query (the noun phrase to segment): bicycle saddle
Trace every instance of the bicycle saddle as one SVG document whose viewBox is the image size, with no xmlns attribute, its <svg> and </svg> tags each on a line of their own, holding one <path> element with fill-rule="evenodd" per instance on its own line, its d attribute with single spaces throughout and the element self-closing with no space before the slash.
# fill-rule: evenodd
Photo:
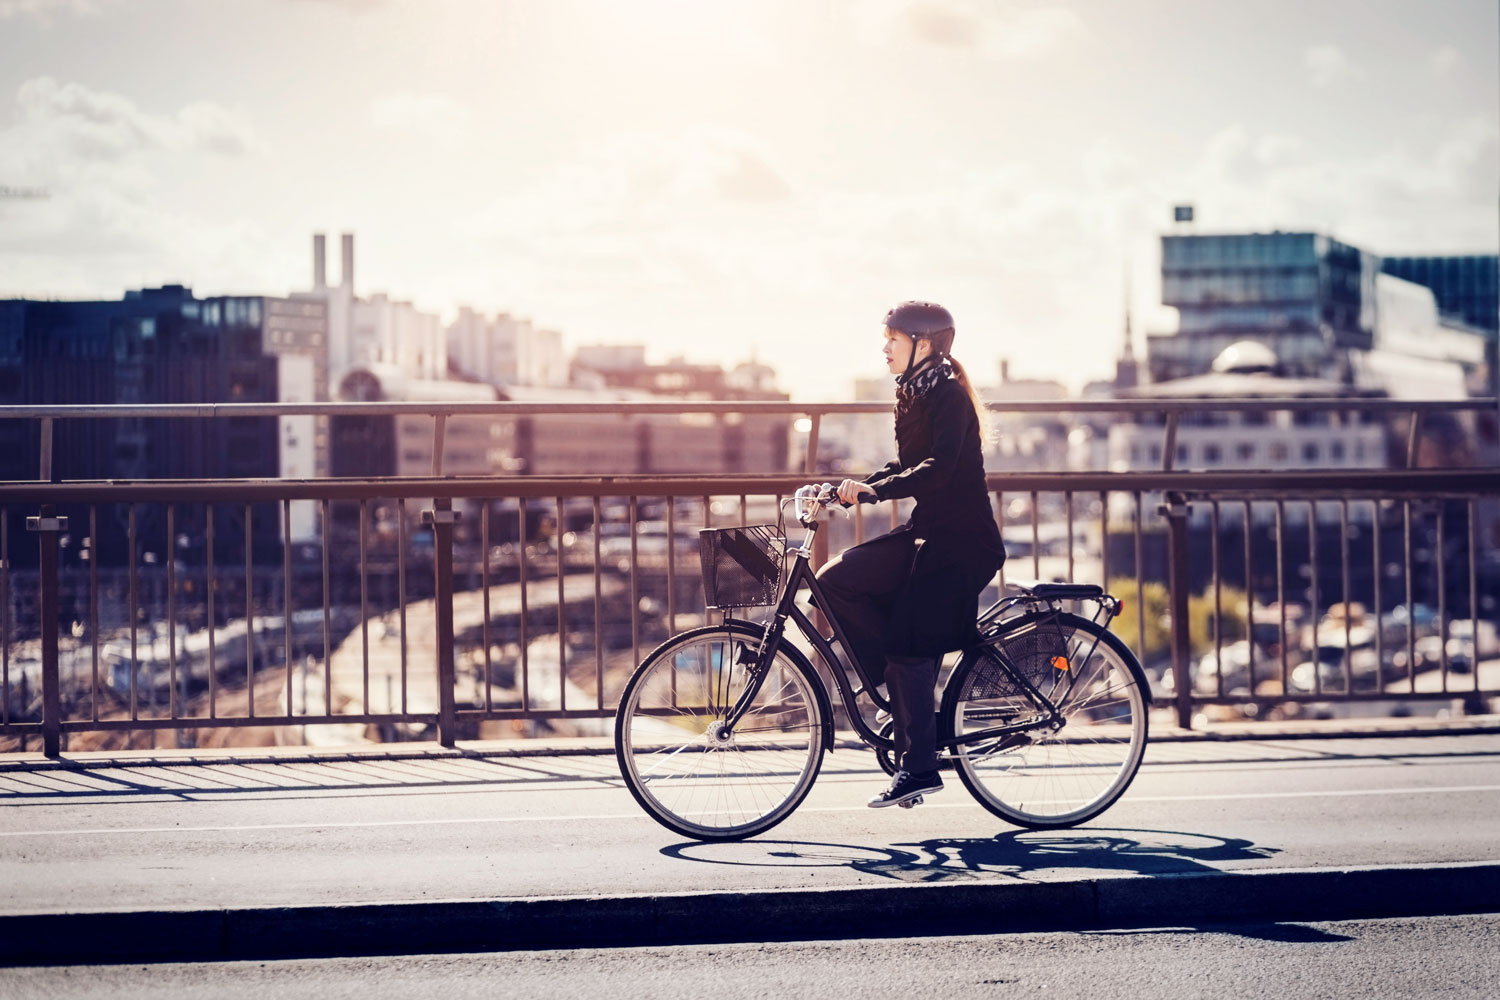
<svg viewBox="0 0 1500 1000">
<path fill-rule="evenodd" d="M 1104 589 L 1096 584 L 1042 582 L 1033 580 L 1008 580 L 1007 585 L 1037 598 L 1047 600 L 1081 600 L 1098 598 L 1104 595 Z"/>
</svg>

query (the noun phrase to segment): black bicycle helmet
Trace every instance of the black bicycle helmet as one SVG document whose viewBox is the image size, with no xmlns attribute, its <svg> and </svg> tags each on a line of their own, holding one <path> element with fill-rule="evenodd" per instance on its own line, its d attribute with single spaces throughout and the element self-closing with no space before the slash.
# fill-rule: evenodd
<svg viewBox="0 0 1500 1000">
<path fill-rule="evenodd" d="M 886 314 L 884 324 L 887 328 L 907 334 L 915 339 L 954 332 L 954 321 L 950 311 L 935 303 L 916 301 L 907 301 L 896 306 Z"/>
<path fill-rule="evenodd" d="M 946 356 L 951 346 L 955 330 L 953 317 L 947 309 L 934 303 L 911 300 L 904 302 L 891 309 L 885 316 L 884 324 L 886 328 L 906 334 L 915 341 L 924 338 L 934 341 L 933 346 L 939 356 Z M 903 374 L 902 380 L 910 376 L 915 360 L 915 342 L 914 349 Z"/>
</svg>

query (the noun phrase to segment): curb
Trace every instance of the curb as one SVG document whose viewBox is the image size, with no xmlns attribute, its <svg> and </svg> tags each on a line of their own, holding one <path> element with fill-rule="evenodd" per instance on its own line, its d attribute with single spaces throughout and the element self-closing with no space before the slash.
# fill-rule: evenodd
<svg viewBox="0 0 1500 1000">
<path fill-rule="evenodd" d="M 211 766 L 217 764 L 306 764 L 374 761 L 521 758 L 543 756 L 609 756 L 615 753 L 612 737 L 582 737 L 549 740 L 473 741 L 451 749 L 432 743 L 388 744 L 322 749 L 300 747 L 155 750 L 77 752 L 50 759 L 39 752 L 0 753 L 0 773 L 111 767 Z M 1202 730 L 1182 730 L 1160 726 L 1151 734 L 1150 743 L 1201 743 L 1489 735 L 1500 734 L 1500 715 L 1484 715 L 1432 722 L 1425 720 L 1340 720 L 1335 722 L 1223 724 Z M 854 736 L 838 733 L 834 748 L 865 751 L 870 748 Z"/>
<path fill-rule="evenodd" d="M 1370 868 L 1266 869 L 1042 882 L 1007 881 L 768 891 L 222 909 L 0 915 L 0 965 L 261 959 L 799 940 L 1184 926 L 1230 922 L 1326 920 L 1500 912 L 1500 861 Z"/>
</svg>

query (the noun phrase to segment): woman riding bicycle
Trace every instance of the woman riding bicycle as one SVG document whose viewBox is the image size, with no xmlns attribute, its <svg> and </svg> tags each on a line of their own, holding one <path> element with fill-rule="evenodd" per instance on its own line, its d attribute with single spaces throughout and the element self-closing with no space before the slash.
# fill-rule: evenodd
<svg viewBox="0 0 1500 1000">
<path fill-rule="evenodd" d="M 977 597 L 1003 564 L 1005 553 L 986 487 L 982 453 L 982 407 L 961 365 L 949 354 L 955 333 L 953 316 L 938 304 L 910 301 L 897 306 L 885 316 L 884 354 L 888 370 L 896 376 L 895 432 L 898 458 L 861 481 L 846 478 L 837 489 L 841 501 L 915 499 L 911 519 L 891 532 L 851 548 L 825 566 L 818 577 L 829 604 L 873 683 L 886 683 L 893 721 L 897 771 L 888 789 L 868 801 L 871 808 L 898 805 L 942 789 L 936 750 L 934 691 L 941 655 L 974 642 Z"/>
</svg>

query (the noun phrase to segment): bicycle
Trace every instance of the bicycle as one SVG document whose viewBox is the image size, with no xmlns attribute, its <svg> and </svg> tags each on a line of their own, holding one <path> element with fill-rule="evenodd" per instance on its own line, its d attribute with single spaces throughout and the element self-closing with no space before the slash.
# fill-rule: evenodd
<svg viewBox="0 0 1500 1000">
<path fill-rule="evenodd" d="M 829 612 L 809 561 L 821 513 L 840 502 L 830 485 L 801 487 L 789 501 L 806 532 L 799 547 L 789 550 L 779 524 L 700 531 L 706 602 L 716 608 L 772 607 L 763 623 L 733 617 L 671 637 L 647 656 L 627 682 L 616 716 L 615 747 L 623 779 L 636 800 L 654 820 L 683 836 L 706 841 L 735 841 L 764 832 L 787 818 L 807 796 L 834 741 L 833 713 L 827 685 L 805 652 L 787 638 L 791 623 L 828 667 L 852 727 L 889 773 L 893 747 L 890 722 L 878 728 L 864 718 L 861 699 L 886 713 L 890 707 L 851 650 L 840 624 Z M 1148 736 L 1149 687 L 1137 658 L 1108 628 L 1122 604 L 1096 584 L 1035 583 L 998 600 L 978 616 L 979 641 L 963 651 L 943 686 L 937 727 L 939 755 L 981 805 L 1009 823 L 1032 829 L 1065 829 L 1098 816 L 1123 794 L 1139 768 Z M 796 602 L 803 587 L 833 633 L 825 636 Z M 1096 605 L 1092 618 L 1062 609 L 1063 601 Z"/>
</svg>

